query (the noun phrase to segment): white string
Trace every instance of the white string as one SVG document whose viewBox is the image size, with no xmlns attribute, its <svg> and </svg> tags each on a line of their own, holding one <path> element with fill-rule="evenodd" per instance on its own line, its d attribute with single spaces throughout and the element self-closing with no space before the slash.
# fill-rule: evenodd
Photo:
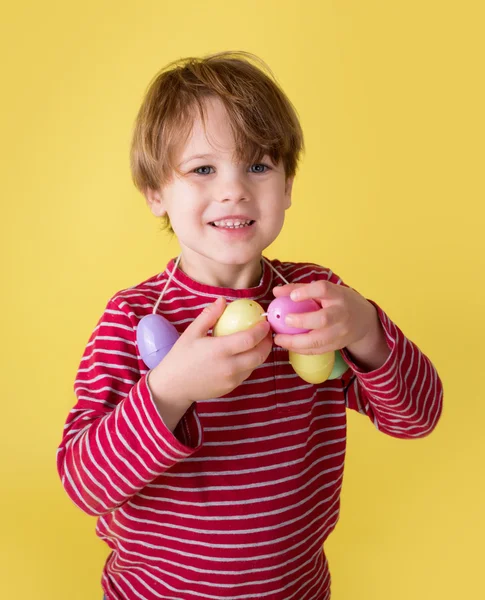
<svg viewBox="0 0 485 600">
<path fill-rule="evenodd" d="M 163 289 L 155 305 L 153 310 L 153 314 L 156 314 L 157 310 L 165 292 L 173 277 L 180 261 L 182 255 L 180 254 L 177 258 L 172 271 L 169 275 L 169 276 Z"/>
<path fill-rule="evenodd" d="M 177 258 L 175 262 L 174 267 L 172 271 L 167 279 L 166 283 L 153 309 L 153 314 L 156 314 L 159 306 L 164 294 L 174 275 L 180 261 L 182 255 L 180 254 Z M 263 261 L 274 271 L 276 275 L 282 279 L 286 284 L 290 283 L 285 279 L 283 275 L 281 275 L 269 261 L 262 257 Z"/>
<path fill-rule="evenodd" d="M 277 276 L 279 276 L 286 284 L 290 284 L 289 283 L 285 278 L 285 277 L 278 272 L 269 261 L 262 257 L 264 262 L 275 272 Z"/>
</svg>

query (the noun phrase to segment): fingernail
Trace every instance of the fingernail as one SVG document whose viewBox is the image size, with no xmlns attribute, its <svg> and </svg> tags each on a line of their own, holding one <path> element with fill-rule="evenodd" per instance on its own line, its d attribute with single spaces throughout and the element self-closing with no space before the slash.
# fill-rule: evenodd
<svg viewBox="0 0 485 600">
<path fill-rule="evenodd" d="M 291 299 L 295 301 L 296 300 L 299 298 L 299 294 L 298 290 L 293 290 L 290 295 Z"/>
</svg>

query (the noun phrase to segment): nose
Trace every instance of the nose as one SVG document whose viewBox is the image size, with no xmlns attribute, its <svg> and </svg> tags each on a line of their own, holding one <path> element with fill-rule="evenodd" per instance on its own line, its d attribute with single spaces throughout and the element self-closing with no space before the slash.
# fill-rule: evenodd
<svg viewBox="0 0 485 600">
<path fill-rule="evenodd" d="M 248 187 L 243 177 L 240 173 L 231 173 L 220 176 L 219 186 L 216 192 L 216 197 L 219 202 L 232 202 L 237 203 L 249 200 L 250 194 Z"/>
</svg>

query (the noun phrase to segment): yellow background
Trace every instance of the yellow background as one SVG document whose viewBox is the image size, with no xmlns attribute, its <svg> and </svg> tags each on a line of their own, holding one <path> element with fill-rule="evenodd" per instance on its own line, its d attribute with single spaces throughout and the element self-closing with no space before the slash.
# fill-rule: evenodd
<svg viewBox="0 0 485 600">
<path fill-rule="evenodd" d="M 55 454 L 66 416 L 74 402 L 72 385 L 83 348 L 110 295 L 162 270 L 178 249 L 153 218 L 129 179 L 128 152 L 132 124 L 146 85 L 158 69 L 172 59 L 227 49 L 245 49 L 266 59 L 299 111 L 308 147 L 295 188 L 294 203 L 281 237 L 266 253 L 275 258 L 316 261 L 331 267 L 348 283 L 377 302 L 433 360 L 445 385 L 445 410 L 438 429 L 427 439 L 408 442 L 385 437 L 360 415 L 349 414 L 349 442 L 341 520 L 327 547 L 333 579 L 333 600 L 405 600 L 483 598 L 484 478 L 484 317 L 485 299 L 484 190 L 484 9 L 481 1 L 353 0 L 310 2 L 146 1 L 12 2 L 2 8 L 0 50 L 4 65 L 1 72 L 2 344 L 0 598 L 22 600 L 100 600 L 100 577 L 107 549 L 94 535 L 95 520 L 81 513 L 62 490 L 55 468 Z"/>
</svg>

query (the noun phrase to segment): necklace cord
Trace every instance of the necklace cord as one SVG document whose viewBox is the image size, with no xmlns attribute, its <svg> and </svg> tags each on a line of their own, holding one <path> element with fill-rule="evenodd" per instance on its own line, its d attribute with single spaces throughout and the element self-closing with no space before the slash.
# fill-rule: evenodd
<svg viewBox="0 0 485 600">
<path fill-rule="evenodd" d="M 182 255 L 180 254 L 177 258 L 175 262 L 174 266 L 168 277 L 165 285 L 153 309 L 153 314 L 156 314 L 159 306 L 164 294 L 170 283 L 178 267 Z M 275 272 L 275 274 L 279 277 L 287 284 L 289 283 L 268 260 L 263 257 L 262 256 L 262 260 Z"/>
</svg>

